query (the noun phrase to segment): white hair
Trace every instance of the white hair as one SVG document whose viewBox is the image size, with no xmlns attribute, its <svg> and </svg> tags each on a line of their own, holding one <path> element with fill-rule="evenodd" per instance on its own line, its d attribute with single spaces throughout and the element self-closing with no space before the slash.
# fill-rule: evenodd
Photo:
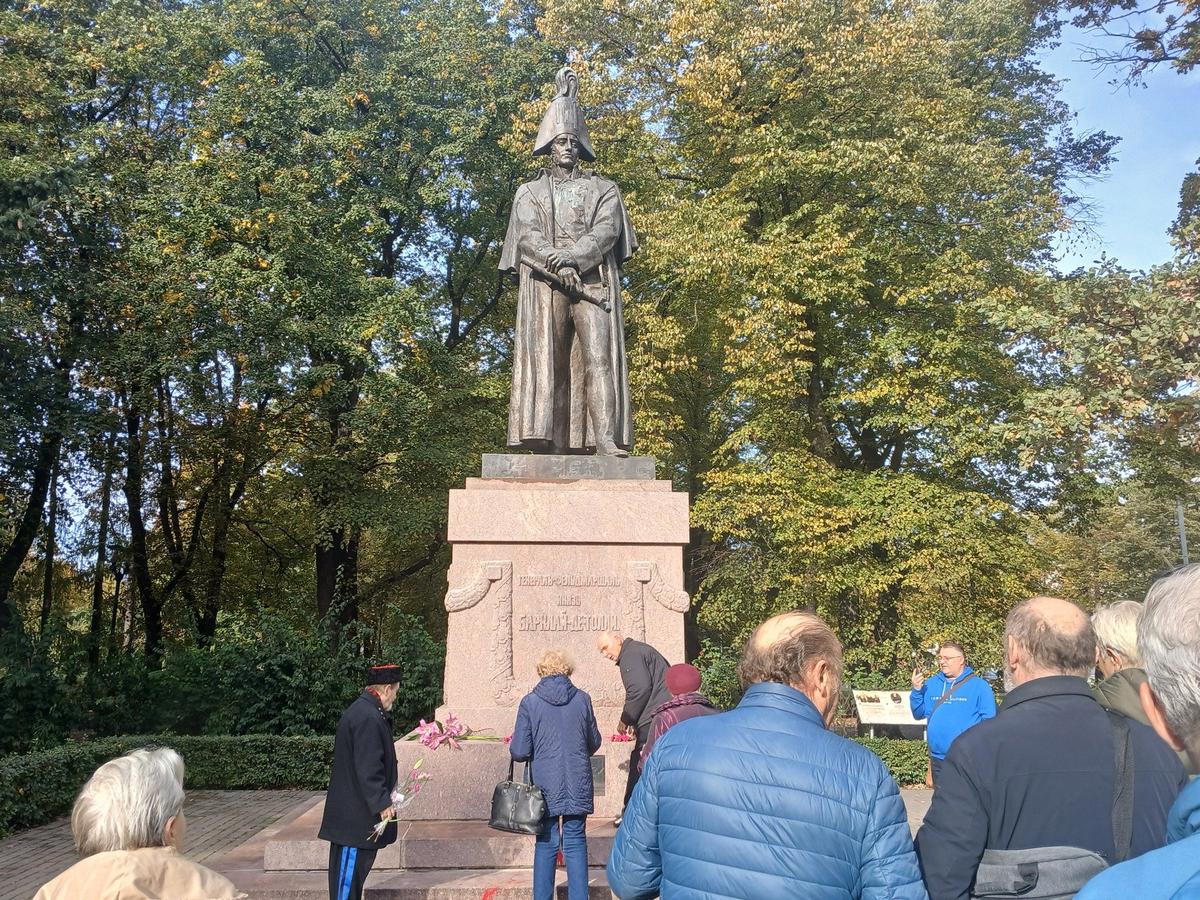
<svg viewBox="0 0 1200 900">
<path fill-rule="evenodd" d="M 160 846 L 164 845 L 164 831 L 169 820 L 181 812 L 184 800 L 184 762 L 177 752 L 168 748 L 136 750 L 101 765 L 82 788 L 72 809 L 71 825 L 76 847 L 82 857 L 101 852 Z"/>
<path fill-rule="evenodd" d="M 1137 639 L 1137 627 L 1139 618 L 1142 612 L 1142 604 L 1134 601 L 1120 601 L 1098 609 L 1092 616 L 1092 622 L 1100 649 L 1111 651 L 1119 656 L 1124 667 L 1141 668 L 1141 660 Z"/>
<path fill-rule="evenodd" d="M 1200 748 L 1200 562 L 1181 568 L 1154 583 L 1148 592 L 1138 627 L 1138 640 L 1149 682 L 1162 705 L 1165 717 L 1172 730 L 1194 750 Z"/>
</svg>

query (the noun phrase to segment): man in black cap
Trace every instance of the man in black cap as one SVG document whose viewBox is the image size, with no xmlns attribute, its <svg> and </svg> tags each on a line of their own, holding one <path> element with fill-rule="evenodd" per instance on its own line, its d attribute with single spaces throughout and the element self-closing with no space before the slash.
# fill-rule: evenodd
<svg viewBox="0 0 1200 900">
<path fill-rule="evenodd" d="M 331 843 L 329 866 L 330 900 L 360 900 L 366 878 L 374 862 L 378 849 L 396 842 L 397 832 L 395 822 L 388 824 L 381 835 L 374 834 L 375 827 L 392 813 L 392 792 L 397 786 L 397 763 L 392 732 L 391 708 L 398 693 L 401 670 L 397 665 L 380 665 L 369 669 L 366 688 L 341 716 L 336 732 L 332 770 L 319 837 Z"/>
</svg>

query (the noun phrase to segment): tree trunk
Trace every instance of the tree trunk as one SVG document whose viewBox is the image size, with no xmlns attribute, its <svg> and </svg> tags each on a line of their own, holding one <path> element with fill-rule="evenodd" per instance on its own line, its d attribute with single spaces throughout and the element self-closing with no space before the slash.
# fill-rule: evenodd
<svg viewBox="0 0 1200 900">
<path fill-rule="evenodd" d="M 43 435 L 39 444 L 30 493 L 26 507 L 11 541 L 0 561 L 0 633 L 13 629 L 21 630 L 20 620 L 10 602 L 11 587 L 32 546 L 41 522 L 51 478 L 61 443 L 61 435 L 53 429 L 48 429 Z"/>
<path fill-rule="evenodd" d="M 211 545 L 210 566 L 206 580 L 202 607 L 196 623 L 201 645 L 207 647 L 215 636 L 217 620 L 221 603 L 221 593 L 227 564 L 228 536 L 233 513 L 245 490 L 245 479 L 230 487 L 229 462 L 227 458 L 222 464 L 217 480 L 216 497 Z"/>
<path fill-rule="evenodd" d="M 114 565 L 113 571 L 115 583 L 112 599 L 109 635 L 108 657 L 110 661 L 118 651 L 123 649 L 123 639 L 118 641 L 117 621 L 121 605 L 121 591 L 124 580 L 124 571 L 119 567 Z M 122 616 L 122 625 L 125 620 Z"/>
<path fill-rule="evenodd" d="M 113 476 L 113 457 L 116 435 L 115 430 L 110 433 L 106 443 L 104 461 L 104 471 L 101 489 L 101 503 L 98 532 L 97 549 L 92 588 L 92 607 L 89 633 L 88 656 L 89 669 L 94 670 L 99 662 L 101 637 L 100 633 L 104 598 L 104 576 L 106 561 L 111 495 Z"/>
<path fill-rule="evenodd" d="M 358 538 L 356 533 L 340 527 L 330 531 L 326 536 L 327 542 L 318 545 L 315 550 L 318 617 L 323 619 L 332 610 L 336 610 L 336 624 L 344 625 L 355 620 L 358 614 L 357 597 Z"/>
<path fill-rule="evenodd" d="M 126 412 L 127 451 L 126 456 L 126 474 L 123 489 L 125 495 L 130 533 L 131 568 L 143 614 L 145 629 L 145 650 L 148 662 L 154 667 L 161 661 L 162 651 L 162 598 L 155 592 L 150 571 L 147 534 L 143 513 L 143 450 L 140 412 L 132 404 Z M 163 528 L 169 527 L 169 523 L 162 523 Z"/>
<path fill-rule="evenodd" d="M 60 467 L 60 461 L 56 455 L 53 465 L 49 491 L 50 503 L 47 526 L 41 612 L 39 626 L 39 636 L 44 638 L 49 622 L 53 601 L 53 581 L 56 550 L 56 526 L 58 515 L 58 486 Z"/>
</svg>

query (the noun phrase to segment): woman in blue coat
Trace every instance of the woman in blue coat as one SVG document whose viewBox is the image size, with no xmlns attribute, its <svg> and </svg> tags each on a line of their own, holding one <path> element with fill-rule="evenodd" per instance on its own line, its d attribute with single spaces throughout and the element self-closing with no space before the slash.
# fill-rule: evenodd
<svg viewBox="0 0 1200 900">
<path fill-rule="evenodd" d="M 532 781 L 542 789 L 547 803 L 547 822 L 536 840 L 533 873 L 533 900 L 552 900 L 554 893 L 556 859 L 560 833 L 568 880 L 568 900 L 586 900 L 588 893 L 588 870 L 585 828 L 587 815 L 593 812 L 593 783 L 590 757 L 600 748 L 601 740 L 589 694 L 576 688 L 569 679 L 574 666 L 562 651 L 548 651 L 536 667 L 541 680 L 520 704 L 509 750 L 514 761 L 530 761 Z"/>
</svg>

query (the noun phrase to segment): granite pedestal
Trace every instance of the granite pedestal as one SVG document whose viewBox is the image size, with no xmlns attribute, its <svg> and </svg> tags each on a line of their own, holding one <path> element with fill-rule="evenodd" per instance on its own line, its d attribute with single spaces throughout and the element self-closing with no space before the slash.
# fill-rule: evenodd
<svg viewBox="0 0 1200 900">
<path fill-rule="evenodd" d="M 673 491 L 669 481 L 655 480 L 653 459 L 489 454 L 484 457 L 484 477 L 467 479 L 464 488 L 450 491 L 448 533 L 452 554 L 445 604 L 449 614 L 443 702 L 436 714 L 442 721 L 451 712 L 476 731 L 501 739 L 511 733 L 520 699 L 537 683 L 536 661 L 549 649 L 565 650 L 575 661 L 574 684 L 591 694 L 604 744 L 592 761 L 596 786 L 595 815 L 588 828 L 593 890 L 606 895 L 602 874 L 612 840 L 611 818 L 620 812 L 632 744 L 612 741 L 625 697 L 617 666 L 597 652 L 597 634 L 608 629 L 655 645 L 671 663 L 684 660 L 683 618 L 690 601 L 683 588 L 682 552 L 689 539 L 688 496 Z M 511 884 L 515 896 L 528 896 L 527 870 L 532 861 L 532 839 L 490 831 L 486 825 L 492 790 L 508 773 L 508 747 L 501 742 L 467 741 L 459 751 L 445 747 L 432 751 L 413 739 L 401 739 L 395 744 L 401 773 L 422 757 L 429 780 L 416 800 L 403 810 L 399 843 L 378 854 L 369 896 L 450 897 L 449 884 L 471 885 L 463 895 L 478 896 L 479 885 Z M 261 875 L 255 875 L 251 896 L 307 896 L 272 892 L 272 886 L 313 881 L 327 862 L 328 845 L 316 838 L 322 808 L 318 805 L 263 842 Z"/>
</svg>

